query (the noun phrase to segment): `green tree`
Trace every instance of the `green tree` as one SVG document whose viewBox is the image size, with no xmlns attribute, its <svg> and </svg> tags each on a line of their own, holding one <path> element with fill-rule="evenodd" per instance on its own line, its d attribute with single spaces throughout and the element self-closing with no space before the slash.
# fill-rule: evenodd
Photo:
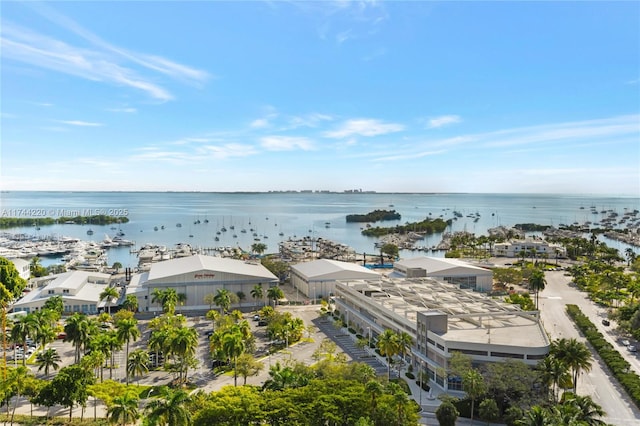
<svg viewBox="0 0 640 426">
<path fill-rule="evenodd" d="M 167 387 L 162 387 L 158 398 L 152 400 L 147 404 L 146 409 L 150 426 L 188 426 L 192 424 L 191 415 L 186 406 L 191 399 L 185 391 L 179 389 L 173 390 Z"/>
<path fill-rule="evenodd" d="M 179 380 L 186 382 L 187 378 L 188 370 L 191 361 L 194 357 L 198 342 L 198 337 L 197 330 L 193 328 L 183 327 L 175 327 L 169 334 L 166 346 L 170 355 L 175 358 L 177 358 L 179 369 Z"/>
<path fill-rule="evenodd" d="M 152 293 L 152 297 L 151 302 L 160 304 L 162 308 L 164 313 L 174 314 L 178 301 L 178 295 L 175 289 L 169 288 L 162 290 L 158 288 L 155 288 Z"/>
<path fill-rule="evenodd" d="M 58 369 L 61 361 L 61 358 L 56 349 L 50 348 L 46 350 L 38 353 L 36 357 L 36 363 L 38 366 L 38 371 L 44 370 L 44 374 L 47 379 L 52 368 L 54 371 Z"/>
<path fill-rule="evenodd" d="M 462 378 L 462 385 L 464 390 L 471 401 L 471 423 L 473 423 L 474 412 L 475 404 L 476 399 L 485 394 L 487 390 L 487 387 L 483 377 L 478 370 L 471 368 Z"/>
<path fill-rule="evenodd" d="M 225 333 L 222 339 L 222 349 L 225 355 L 233 362 L 234 374 L 234 386 L 237 386 L 237 376 L 238 372 L 237 365 L 238 357 L 243 353 L 245 349 L 245 345 L 243 337 L 238 333 L 230 332 L 232 333 Z"/>
<path fill-rule="evenodd" d="M 30 264 L 30 271 L 31 277 L 42 277 L 48 275 L 48 271 L 47 268 L 43 267 L 41 263 L 41 259 L 40 258 L 36 256 L 31 259 Z"/>
<path fill-rule="evenodd" d="M 247 377 L 252 376 L 257 376 L 264 368 L 264 364 L 256 360 L 253 355 L 247 353 L 243 353 L 238 356 L 235 364 L 235 368 L 238 375 L 242 376 L 244 381 L 243 384 L 246 385 Z"/>
<path fill-rule="evenodd" d="M 132 294 L 128 294 L 123 302 L 122 306 L 123 308 L 132 312 L 137 312 L 139 308 L 139 304 L 138 300 L 136 296 Z"/>
<path fill-rule="evenodd" d="M 263 288 L 261 284 L 257 284 L 251 289 L 250 294 L 255 300 L 259 300 L 263 299 L 264 295 L 264 293 Z"/>
<path fill-rule="evenodd" d="M 130 354 L 127 359 L 127 372 L 129 376 L 136 377 L 142 376 L 148 373 L 149 355 L 145 350 L 141 349 L 137 349 Z"/>
<path fill-rule="evenodd" d="M 554 403 L 558 403 L 558 393 L 560 386 L 572 383 L 572 377 L 566 364 L 554 356 L 550 355 L 542 360 L 538 365 L 538 368 L 541 372 L 541 378 L 543 383 L 547 386 L 551 388 L 552 400 Z"/>
<path fill-rule="evenodd" d="M 574 395 L 576 393 L 578 376 L 581 371 L 590 371 L 592 358 L 591 353 L 585 344 L 576 340 L 575 338 L 568 339 L 562 338 L 552 342 L 550 349 L 550 354 L 562 362 L 572 370 L 573 388 Z"/>
<path fill-rule="evenodd" d="M 209 305 L 209 310 L 212 310 L 213 305 L 215 302 L 215 296 L 213 293 L 209 293 L 205 295 L 203 299 L 204 302 Z"/>
<path fill-rule="evenodd" d="M 487 426 L 489 426 L 489 423 L 498 419 L 499 417 L 499 411 L 495 400 L 491 399 L 484 399 L 479 406 L 479 414 L 480 418 L 487 421 Z"/>
<path fill-rule="evenodd" d="M 569 407 L 569 411 L 575 413 L 574 416 L 579 423 L 589 426 L 605 426 L 608 424 L 600 418 L 603 418 L 606 414 L 602 408 L 592 400 L 590 396 L 583 396 L 572 394 L 568 394 L 564 400 L 562 407 Z"/>
<path fill-rule="evenodd" d="M 435 414 L 437 419 L 440 426 L 455 426 L 459 413 L 453 403 L 449 401 L 443 401 L 436 410 Z"/>
<path fill-rule="evenodd" d="M 36 335 L 38 328 L 38 322 L 36 317 L 32 312 L 26 315 L 21 317 L 12 327 L 10 335 L 13 342 L 20 343 L 23 347 L 23 353 L 24 355 L 22 359 L 23 366 L 27 365 L 26 364 L 27 342 L 28 337 Z"/>
<path fill-rule="evenodd" d="M 106 300 L 109 315 L 111 315 L 111 306 L 114 300 L 117 300 L 119 298 L 120 294 L 119 290 L 115 287 L 107 287 L 99 294 L 99 300 L 101 301 Z"/>
<path fill-rule="evenodd" d="M 64 328 L 66 335 L 64 339 L 65 342 L 72 342 L 75 349 L 75 363 L 79 363 L 81 354 L 81 350 L 89 341 L 93 328 L 89 320 L 85 314 L 75 313 L 67 318 Z"/>
<path fill-rule="evenodd" d="M 529 288 L 535 292 L 535 303 L 536 309 L 538 309 L 539 303 L 539 292 L 543 290 L 546 286 L 546 281 L 544 271 L 540 269 L 534 269 L 531 273 L 528 281 L 529 285 Z"/>
<path fill-rule="evenodd" d="M 389 329 L 385 329 L 383 333 L 379 335 L 377 343 L 378 348 L 381 354 L 387 358 L 388 368 L 388 378 L 390 381 L 391 361 L 393 356 L 399 353 L 398 335 L 393 331 Z"/>
<path fill-rule="evenodd" d="M 56 321 L 59 320 L 64 312 L 64 301 L 61 295 L 56 295 L 48 298 L 45 302 L 42 309 L 52 311 L 57 313 Z"/>
<path fill-rule="evenodd" d="M 264 243 L 255 243 L 251 245 L 251 250 L 254 254 L 255 253 L 260 256 L 261 255 L 266 251 L 267 247 Z"/>
<path fill-rule="evenodd" d="M 128 360 L 129 358 L 129 344 L 131 340 L 136 341 L 140 336 L 140 331 L 137 325 L 137 320 L 133 319 L 124 319 L 116 323 L 116 333 L 117 339 L 121 342 L 125 344 L 125 359 Z M 126 384 L 129 385 L 129 371 L 127 367 L 126 376 Z"/>
<path fill-rule="evenodd" d="M 386 243 L 380 248 L 381 260 L 381 264 L 384 264 L 383 257 L 383 255 L 387 255 L 389 258 L 393 259 L 397 259 L 397 258 L 399 254 L 399 249 L 397 245 L 392 243 Z"/>
<path fill-rule="evenodd" d="M 113 399 L 112 403 L 107 410 L 107 416 L 110 422 L 124 426 L 128 424 L 134 424 L 139 417 L 138 406 L 139 401 L 137 397 L 126 391 L 123 395 L 117 396 Z"/>
<path fill-rule="evenodd" d="M 214 298 L 214 302 L 221 310 L 223 314 L 227 312 L 231 305 L 231 293 L 227 289 L 221 288 L 223 289 L 218 289 Z"/>
<path fill-rule="evenodd" d="M 276 286 L 269 287 L 267 291 L 267 297 L 271 300 L 273 300 L 274 306 L 274 308 L 279 300 L 284 298 L 284 294 L 282 290 L 279 286 L 275 285 Z"/>
<path fill-rule="evenodd" d="M 73 405 L 78 404 L 85 406 L 88 398 L 88 386 L 94 383 L 95 379 L 91 373 L 78 365 L 72 365 L 61 369 L 51 382 L 47 383 L 43 391 L 45 395 L 49 394 L 53 395 L 53 400 L 54 404 L 58 404 L 69 408 L 69 417 L 71 420 Z M 41 405 L 49 406 L 46 403 Z"/>
</svg>

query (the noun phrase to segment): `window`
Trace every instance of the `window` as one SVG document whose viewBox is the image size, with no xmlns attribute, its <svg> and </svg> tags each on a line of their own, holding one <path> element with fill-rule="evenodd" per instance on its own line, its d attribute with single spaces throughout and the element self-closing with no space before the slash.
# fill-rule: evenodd
<svg viewBox="0 0 640 426">
<path fill-rule="evenodd" d="M 73 312 L 80 312 L 80 306 L 78 305 L 73 305 Z"/>
<path fill-rule="evenodd" d="M 67 312 L 71 312 L 71 306 L 69 305 L 64 305 L 64 311 Z"/>
<path fill-rule="evenodd" d="M 448 349 L 449 353 L 458 352 L 469 355 L 486 356 L 488 355 L 487 351 L 476 350 L 464 349 L 454 349 L 450 348 Z"/>
<path fill-rule="evenodd" d="M 520 359 L 524 359 L 524 355 L 522 354 L 507 353 L 499 352 L 491 352 L 491 356 L 495 357 L 512 358 Z"/>
<path fill-rule="evenodd" d="M 83 313 L 87 313 L 88 311 L 88 305 L 84 304 L 83 304 L 81 308 L 81 309 Z"/>
<path fill-rule="evenodd" d="M 532 360 L 538 360 L 546 358 L 547 355 L 545 354 L 537 355 L 529 354 L 528 356 L 527 354 L 527 359 Z"/>
<path fill-rule="evenodd" d="M 50 295 L 55 294 L 55 291 L 53 290 L 48 290 L 47 294 L 48 293 Z"/>
<path fill-rule="evenodd" d="M 97 312 L 97 306 L 94 304 L 90 304 L 89 307 L 89 311 L 93 313 Z"/>
<path fill-rule="evenodd" d="M 62 290 L 63 294 L 69 294 L 69 289 L 64 289 Z"/>
</svg>

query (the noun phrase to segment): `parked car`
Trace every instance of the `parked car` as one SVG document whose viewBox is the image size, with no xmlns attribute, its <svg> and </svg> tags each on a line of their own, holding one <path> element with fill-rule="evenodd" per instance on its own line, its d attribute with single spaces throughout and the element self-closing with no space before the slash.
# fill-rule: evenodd
<svg viewBox="0 0 640 426">
<path fill-rule="evenodd" d="M 606 319 L 604 319 L 603 318 L 602 323 L 604 326 L 608 326 L 610 325 L 610 321 Z"/>
<path fill-rule="evenodd" d="M 62 332 L 57 335 L 57 339 L 65 339 L 67 336 L 68 335 L 64 332 Z"/>
<path fill-rule="evenodd" d="M 267 321 L 265 320 L 261 320 L 258 322 L 258 326 L 265 326 L 267 325 Z"/>
<path fill-rule="evenodd" d="M 253 317 L 253 321 L 260 321 L 260 316 L 258 315 L 254 315 Z"/>
<path fill-rule="evenodd" d="M 624 346 L 627 346 L 627 348 L 630 344 L 631 343 L 627 340 L 622 340 L 621 344 Z"/>
<path fill-rule="evenodd" d="M 630 346 L 627 346 L 628 351 L 631 352 L 637 352 L 637 350 L 636 346 L 632 345 L 628 345 Z"/>
</svg>

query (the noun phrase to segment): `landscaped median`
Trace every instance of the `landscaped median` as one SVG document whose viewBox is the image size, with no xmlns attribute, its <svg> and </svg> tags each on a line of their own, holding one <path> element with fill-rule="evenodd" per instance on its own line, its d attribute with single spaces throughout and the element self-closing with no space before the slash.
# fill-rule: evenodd
<svg viewBox="0 0 640 426">
<path fill-rule="evenodd" d="M 597 352 L 612 373 L 621 384 L 635 404 L 640 408 L 640 376 L 634 372 L 630 370 L 630 365 L 620 354 L 616 348 L 611 345 L 597 329 L 595 325 L 583 314 L 578 306 L 570 304 L 566 306 L 567 312 L 592 346 Z"/>
</svg>

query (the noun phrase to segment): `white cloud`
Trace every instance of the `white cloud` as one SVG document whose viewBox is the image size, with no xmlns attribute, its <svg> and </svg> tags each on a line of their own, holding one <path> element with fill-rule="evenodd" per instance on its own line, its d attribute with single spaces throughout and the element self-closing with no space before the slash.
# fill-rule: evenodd
<svg viewBox="0 0 640 426">
<path fill-rule="evenodd" d="M 2 35 L 0 42 L 3 57 L 90 80 L 126 86 L 146 92 L 149 96 L 162 101 L 172 100 L 174 96 L 156 82 L 157 78 L 144 76 L 143 72 L 154 71 L 178 80 L 199 84 L 209 79 L 209 74 L 204 71 L 189 67 L 155 55 L 135 53 L 111 44 L 85 29 L 70 19 L 59 14 L 46 5 L 40 4 L 32 7 L 41 15 L 90 43 L 92 48 L 77 47 L 61 40 L 20 27 L 6 21 L 2 21 Z"/>
<path fill-rule="evenodd" d="M 269 126 L 269 120 L 265 118 L 260 118 L 262 119 L 257 119 L 253 121 L 250 123 L 250 127 L 258 129 L 259 128 L 264 128 Z"/>
<path fill-rule="evenodd" d="M 439 128 L 448 125 L 458 123 L 462 121 L 460 116 L 456 115 L 444 115 L 442 116 L 436 117 L 428 119 L 427 124 L 427 128 Z"/>
<path fill-rule="evenodd" d="M 78 120 L 54 120 L 58 122 L 69 125 L 83 127 L 99 127 L 104 125 L 102 123 L 90 122 Z"/>
<path fill-rule="evenodd" d="M 406 128 L 403 125 L 395 123 L 386 123 L 373 119 L 353 119 L 345 122 L 342 126 L 335 130 L 325 132 L 324 135 L 330 138 L 344 138 L 356 135 L 371 137 L 391 133 L 402 131 Z"/>
<path fill-rule="evenodd" d="M 137 109 L 135 108 L 129 107 L 126 107 L 122 108 L 112 108 L 106 109 L 111 112 L 130 113 L 136 113 L 137 111 Z"/>
<path fill-rule="evenodd" d="M 267 136 L 260 139 L 261 147 L 270 151 L 289 151 L 299 149 L 307 151 L 313 149 L 313 143 L 308 139 L 304 137 L 280 136 L 275 135 L 273 136 Z"/>
</svg>

